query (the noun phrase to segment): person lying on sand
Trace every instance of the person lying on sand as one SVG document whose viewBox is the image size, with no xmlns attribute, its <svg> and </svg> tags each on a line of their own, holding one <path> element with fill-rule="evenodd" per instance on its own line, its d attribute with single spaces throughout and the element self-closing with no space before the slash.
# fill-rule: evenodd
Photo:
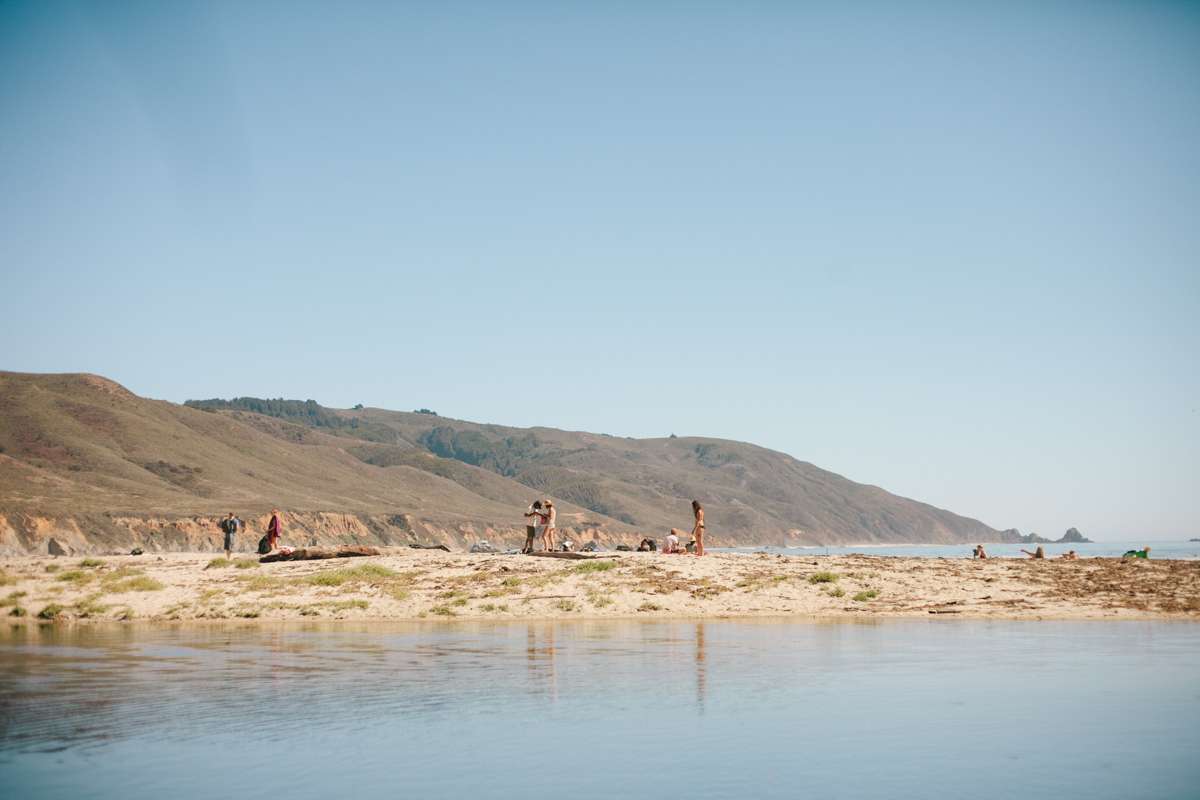
<svg viewBox="0 0 1200 800">
<path fill-rule="evenodd" d="M 1045 559 L 1044 548 L 1040 546 L 1036 549 L 1036 553 L 1032 552 L 1022 549 L 1021 552 L 1026 553 L 1030 558 L 1039 559 Z"/>
<path fill-rule="evenodd" d="M 1080 557 L 1073 549 L 1067 553 L 1061 554 L 1061 558 L 1068 559 L 1080 559 Z"/>
</svg>

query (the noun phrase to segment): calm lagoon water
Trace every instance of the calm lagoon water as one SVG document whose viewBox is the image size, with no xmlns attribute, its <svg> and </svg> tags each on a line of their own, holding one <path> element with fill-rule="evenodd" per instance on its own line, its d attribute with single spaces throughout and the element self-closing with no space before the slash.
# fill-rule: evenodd
<svg viewBox="0 0 1200 800">
<path fill-rule="evenodd" d="M 7 798 L 508 798 L 990 798 L 1179 798 L 1200 796 L 1200 626 L 1192 623 L 953 621 L 800 622 L 634 620 L 492 624 L 394 624 L 373 626 L 13 628 L 0 633 L 0 796 Z"/>
</svg>

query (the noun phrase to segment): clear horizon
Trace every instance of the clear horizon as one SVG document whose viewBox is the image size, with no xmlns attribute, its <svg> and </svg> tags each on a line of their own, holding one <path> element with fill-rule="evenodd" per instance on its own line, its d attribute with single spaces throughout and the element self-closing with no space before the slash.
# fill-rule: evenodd
<svg viewBox="0 0 1200 800">
<path fill-rule="evenodd" d="M 749 442 L 992 526 L 1057 539 L 1072 526 L 1094 541 L 1182 541 L 1200 532 L 1200 5 L 1193 3 L 813 3 L 603 4 L 128 2 L 0 3 L 0 292 L 9 301 L 0 322 L 0 370 L 99 373 L 144 396 L 172 400 L 249 396 L 311 399 L 330 407 L 424 408 L 469 421 L 639 437 L 700 436 Z"/>
</svg>

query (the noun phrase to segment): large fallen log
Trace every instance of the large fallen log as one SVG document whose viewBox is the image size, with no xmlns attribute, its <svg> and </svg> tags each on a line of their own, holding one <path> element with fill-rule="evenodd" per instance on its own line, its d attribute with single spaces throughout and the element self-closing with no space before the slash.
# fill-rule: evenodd
<svg viewBox="0 0 1200 800">
<path fill-rule="evenodd" d="M 270 563 L 284 561 L 295 561 L 355 557 L 377 556 L 381 554 L 378 548 L 369 546 L 359 546 L 355 545 L 332 548 L 322 548 L 318 547 L 297 549 L 290 553 L 274 552 L 260 558 L 260 563 Z"/>
<path fill-rule="evenodd" d="M 572 560 L 589 560 L 596 557 L 574 552 L 554 552 L 538 551 L 525 554 L 531 556 L 556 558 Z"/>
</svg>

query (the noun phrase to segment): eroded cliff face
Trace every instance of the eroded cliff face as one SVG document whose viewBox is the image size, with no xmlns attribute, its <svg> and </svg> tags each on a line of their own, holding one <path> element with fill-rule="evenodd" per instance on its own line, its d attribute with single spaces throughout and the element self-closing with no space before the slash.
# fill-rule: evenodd
<svg viewBox="0 0 1200 800">
<path fill-rule="evenodd" d="M 51 555 L 100 555 L 142 547 L 148 552 L 222 552 L 223 534 L 219 526 L 223 517 L 166 517 L 89 514 L 57 517 L 16 509 L 0 509 L 0 556 Z M 442 544 L 452 549 L 467 549 L 482 539 L 501 550 L 521 547 L 525 540 L 525 526 L 499 526 L 465 520 L 432 522 L 407 515 L 372 515 L 326 512 L 304 513 L 281 512 L 282 543 L 298 547 L 356 544 L 398 546 L 413 544 Z M 660 542 L 665 533 L 609 532 L 602 527 L 566 525 L 559 528 L 556 541 L 571 540 L 578 546 L 593 542 L 602 549 L 612 549 L 621 543 L 635 548 L 645 534 Z M 235 540 L 237 552 L 253 552 L 265 531 L 269 516 L 243 517 L 244 527 Z M 751 546 L 747 543 L 722 538 L 721 547 Z M 794 544 L 795 536 L 783 535 L 780 543 Z"/>
</svg>

